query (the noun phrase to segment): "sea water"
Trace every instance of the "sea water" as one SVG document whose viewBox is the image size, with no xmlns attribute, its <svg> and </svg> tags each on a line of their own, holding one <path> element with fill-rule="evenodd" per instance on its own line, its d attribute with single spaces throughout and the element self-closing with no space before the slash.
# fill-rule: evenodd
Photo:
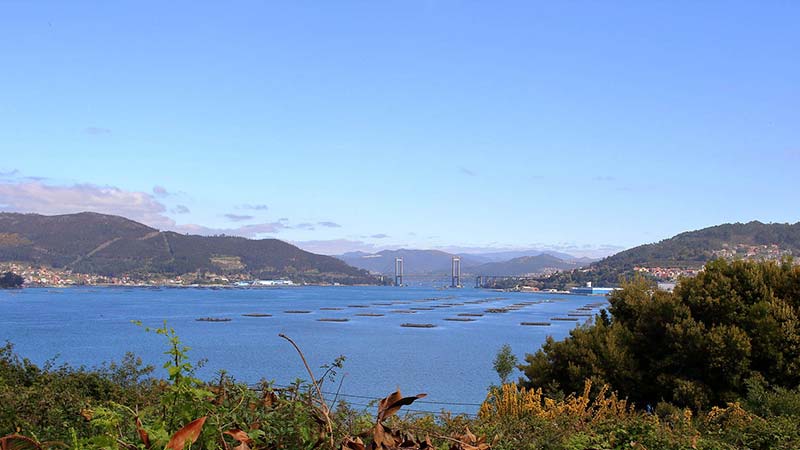
<svg viewBox="0 0 800 450">
<path fill-rule="evenodd" d="M 75 287 L 59 289 L 35 288 L 0 292 L 0 339 L 12 342 L 18 354 L 39 364 L 55 358 L 55 362 L 90 367 L 121 358 L 130 351 L 157 368 L 156 375 L 167 377 L 162 365 L 166 360 L 167 340 L 131 323 L 137 320 L 150 327 L 160 327 L 166 321 L 189 347 L 192 361 L 207 360 L 197 374 L 202 379 L 213 380 L 221 369 L 243 382 L 254 383 L 264 379 L 283 385 L 309 378 L 295 349 L 277 334 L 284 333 L 299 345 L 317 375 L 322 374 L 321 366 L 344 354 L 346 360 L 335 381 L 325 384 L 324 391 L 336 391 L 356 408 L 366 408 L 371 399 L 382 397 L 399 388 L 406 394 L 427 393 L 426 403 L 414 403 L 416 410 L 475 413 L 491 385 L 500 382 L 491 365 L 500 346 L 508 343 L 520 361 L 540 348 L 548 335 L 560 340 L 604 306 L 604 298 L 560 294 L 500 292 L 470 288 L 454 289 L 337 286 L 253 289 Z M 435 328 L 408 328 L 402 324 L 435 324 Z M 550 326 L 522 326 L 521 322 L 545 322 Z M 227 319 L 231 321 L 197 321 L 202 318 Z M 248 317 L 243 314 L 268 314 L 268 317 Z M 450 321 L 446 318 L 475 319 L 471 321 Z M 317 319 L 344 319 L 348 321 L 321 321 Z M 517 370 L 511 378 L 522 376 Z M 550 320 L 557 317 L 575 320 Z"/>
</svg>

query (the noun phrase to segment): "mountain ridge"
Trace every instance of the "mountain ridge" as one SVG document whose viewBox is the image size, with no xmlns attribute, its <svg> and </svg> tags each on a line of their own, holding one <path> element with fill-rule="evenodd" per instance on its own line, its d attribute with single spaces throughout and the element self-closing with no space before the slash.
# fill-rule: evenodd
<svg viewBox="0 0 800 450">
<path fill-rule="evenodd" d="M 653 243 L 645 244 L 625 250 L 590 264 L 587 268 L 553 275 L 540 280 L 541 287 L 562 288 L 566 286 L 592 282 L 596 284 L 617 285 L 620 279 L 632 276 L 635 272 L 635 268 L 665 268 L 700 269 L 707 262 L 715 258 L 736 259 L 768 259 L 779 260 L 786 256 L 800 255 L 800 223 L 763 223 L 759 221 L 727 223 L 680 233 L 672 237 Z"/>
<path fill-rule="evenodd" d="M 352 267 L 333 257 L 314 254 L 277 239 L 252 239 L 230 236 L 199 236 L 159 230 L 123 217 L 90 212 L 49 216 L 37 214 L 0 212 L 0 262 L 18 262 L 71 270 L 76 272 L 110 276 L 129 275 L 142 277 L 155 274 L 168 276 L 199 272 L 209 272 L 221 274 L 241 274 L 253 277 L 287 277 L 296 281 L 311 282 L 376 283 L 375 279 L 365 271 Z"/>
</svg>

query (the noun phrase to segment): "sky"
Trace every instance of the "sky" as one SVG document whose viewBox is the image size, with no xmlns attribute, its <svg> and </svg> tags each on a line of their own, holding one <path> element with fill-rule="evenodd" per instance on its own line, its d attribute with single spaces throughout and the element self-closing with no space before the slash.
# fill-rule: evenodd
<svg viewBox="0 0 800 450">
<path fill-rule="evenodd" d="M 800 145 L 800 2 L 484 1 L 84 2 L 0 0 L 0 210 L 49 214 L 92 211 L 122 215 L 158 228 L 204 234 L 220 233 L 285 240 L 315 252 L 331 254 L 405 247 L 469 251 L 550 249 L 596 257 L 727 221 L 797 222 Z"/>
</svg>

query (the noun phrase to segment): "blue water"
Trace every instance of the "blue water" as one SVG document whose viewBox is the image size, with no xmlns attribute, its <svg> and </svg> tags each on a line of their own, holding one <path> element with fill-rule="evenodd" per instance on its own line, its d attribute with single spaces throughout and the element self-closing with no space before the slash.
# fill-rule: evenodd
<svg viewBox="0 0 800 450">
<path fill-rule="evenodd" d="M 367 397 L 381 397 L 400 387 L 405 394 L 427 393 L 426 403 L 414 403 L 416 409 L 432 411 L 447 410 L 475 413 L 490 384 L 499 382 L 491 363 L 500 346 L 508 342 L 520 360 L 540 347 L 547 335 L 562 339 L 578 322 L 552 321 L 550 326 L 520 326 L 521 321 L 549 321 L 588 304 L 605 301 L 597 297 L 528 293 L 506 293 L 467 288 L 443 290 L 420 288 L 366 287 L 307 287 L 276 289 L 187 289 L 99 288 L 33 289 L 0 292 L 0 339 L 13 342 L 18 353 L 38 364 L 55 357 L 56 361 L 92 367 L 113 360 L 119 361 L 128 350 L 157 367 L 162 377 L 167 340 L 130 323 L 135 319 L 155 328 L 166 320 L 190 348 L 191 359 L 208 359 L 198 376 L 210 380 L 222 368 L 241 381 L 253 383 L 263 378 L 285 385 L 298 378 L 308 379 L 300 359 L 289 343 L 277 336 L 281 332 L 296 340 L 314 369 L 345 354 L 341 394 L 358 408 L 368 403 Z M 461 313 L 484 313 L 472 323 L 444 321 Z M 523 302 L 532 303 L 505 313 L 485 313 L 488 308 L 499 308 Z M 436 328 L 403 328 L 401 323 L 435 323 Z M 231 318 L 230 322 L 199 322 L 202 317 Z M 391 311 L 436 307 L 409 315 Z M 349 318 L 349 322 L 319 322 L 319 318 Z M 273 317 L 243 317 L 248 313 L 271 313 Z M 309 314 L 289 314 L 285 310 L 310 310 Z M 360 313 L 386 314 L 380 317 L 354 316 Z M 324 390 L 333 392 L 338 387 L 329 383 Z M 373 304 L 403 302 L 408 304 L 377 305 Z M 323 307 L 343 308 L 339 310 L 319 310 Z M 366 308 L 348 307 L 365 304 Z"/>
</svg>

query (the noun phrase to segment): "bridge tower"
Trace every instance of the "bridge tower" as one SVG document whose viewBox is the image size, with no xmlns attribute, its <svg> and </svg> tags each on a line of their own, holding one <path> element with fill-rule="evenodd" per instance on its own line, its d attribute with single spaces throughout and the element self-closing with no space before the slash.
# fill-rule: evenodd
<svg viewBox="0 0 800 450">
<path fill-rule="evenodd" d="M 451 273 L 452 277 L 451 282 L 451 288 L 461 288 L 461 266 L 460 257 L 454 256 L 452 259 L 452 269 Z"/>
<path fill-rule="evenodd" d="M 395 286 L 403 286 L 403 258 L 398 256 L 395 260 Z"/>
</svg>

